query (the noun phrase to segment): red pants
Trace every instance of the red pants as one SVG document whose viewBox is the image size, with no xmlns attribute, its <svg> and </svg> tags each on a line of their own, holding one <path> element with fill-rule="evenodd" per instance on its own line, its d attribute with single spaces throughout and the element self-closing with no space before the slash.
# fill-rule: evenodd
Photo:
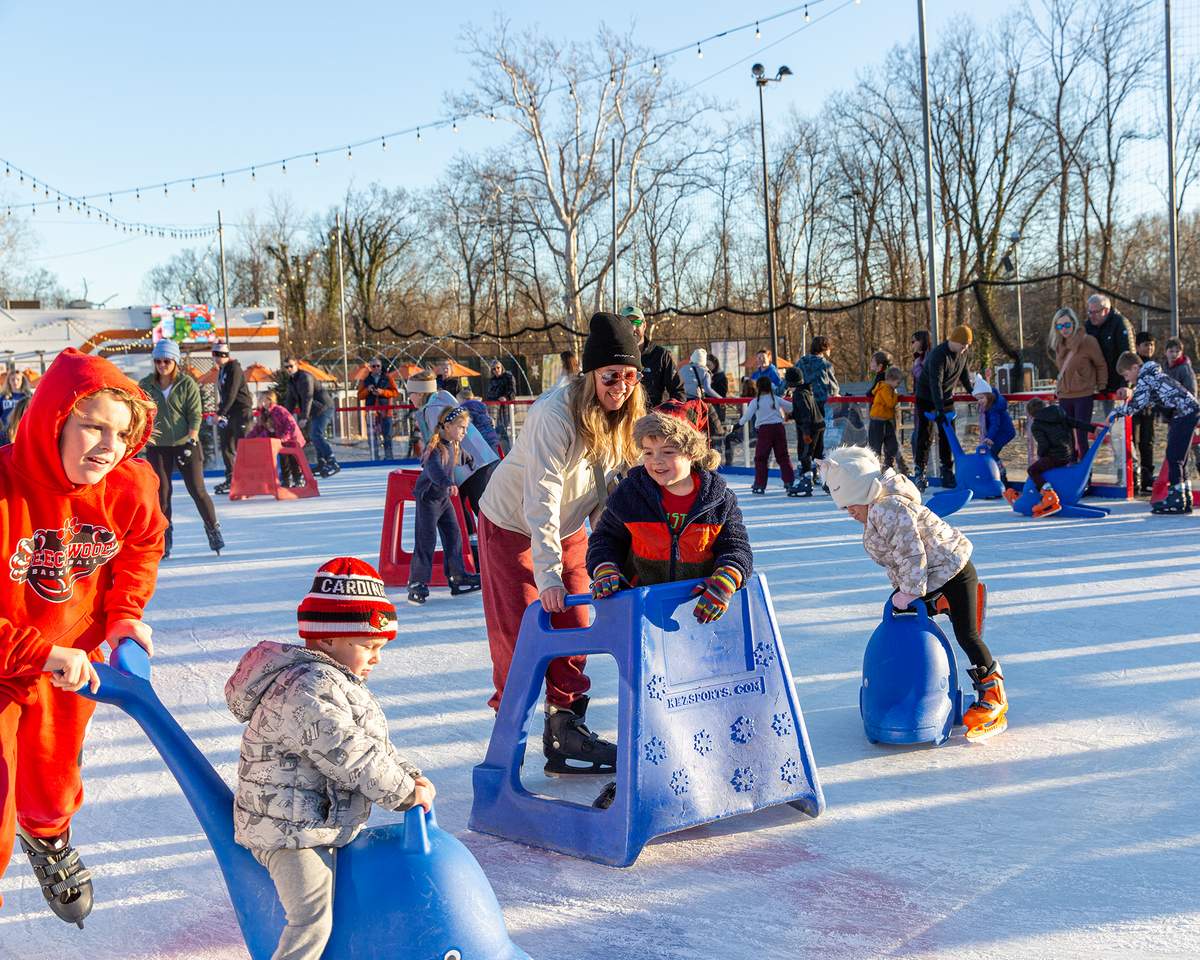
<svg viewBox="0 0 1200 960">
<path fill-rule="evenodd" d="M 757 441 L 755 457 L 755 487 L 766 488 L 768 476 L 768 462 L 770 454 L 773 451 L 780 468 L 782 480 L 785 486 L 791 486 L 794 478 L 794 473 L 787 444 L 785 425 L 781 424 L 768 424 L 757 428 Z"/>
<path fill-rule="evenodd" d="M 521 621 L 527 607 L 539 597 L 533 574 L 530 538 L 495 525 L 485 515 L 479 514 L 479 551 L 482 568 L 482 599 L 492 661 L 495 692 L 487 703 L 498 710 L 517 640 Z M 558 706 L 569 706 L 579 695 L 589 691 L 590 682 L 585 673 L 586 655 L 551 660 L 546 673 L 547 700 Z M 587 593 L 591 587 L 586 568 L 587 534 L 583 528 L 562 540 L 563 581 L 568 594 Z M 585 607 L 576 607 L 551 617 L 552 626 L 559 627 L 586 626 Z"/>
<path fill-rule="evenodd" d="M 5 699 L 0 701 L 0 876 L 8 863 L 13 851 L 16 824 L 35 837 L 56 837 L 66 830 L 72 817 L 82 804 L 83 790 L 79 764 L 85 728 L 95 709 L 95 703 L 75 693 L 60 690 L 51 686 L 48 673 L 39 676 L 36 688 L 36 700 L 30 704 L 21 704 Z M 97 650 L 91 659 L 100 659 L 102 654 Z"/>
</svg>

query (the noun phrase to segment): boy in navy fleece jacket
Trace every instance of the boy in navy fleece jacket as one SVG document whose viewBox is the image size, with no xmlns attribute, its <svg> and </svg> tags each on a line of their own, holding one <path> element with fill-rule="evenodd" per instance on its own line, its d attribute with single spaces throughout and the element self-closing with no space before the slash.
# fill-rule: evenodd
<svg viewBox="0 0 1200 960">
<path fill-rule="evenodd" d="M 732 597 L 752 572 L 753 562 L 749 541 L 736 498 L 715 470 L 721 456 L 708 447 L 707 438 L 690 422 L 683 404 L 669 401 L 635 423 L 634 439 L 642 448 L 643 464 L 632 469 L 610 496 L 603 514 L 588 543 L 587 567 L 592 579 L 591 591 L 594 599 L 606 598 L 625 586 L 642 586 L 704 577 L 694 592 L 701 595 L 693 613 L 702 624 L 722 617 Z"/>
</svg>

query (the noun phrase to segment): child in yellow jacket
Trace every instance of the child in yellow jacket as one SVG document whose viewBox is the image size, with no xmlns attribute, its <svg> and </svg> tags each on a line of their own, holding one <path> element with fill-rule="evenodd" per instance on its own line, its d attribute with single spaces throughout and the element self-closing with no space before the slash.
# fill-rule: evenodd
<svg viewBox="0 0 1200 960">
<path fill-rule="evenodd" d="M 899 443 L 895 420 L 903 374 L 899 367 L 893 366 L 886 371 L 883 379 L 871 389 L 872 403 L 869 411 L 868 444 L 875 454 L 882 457 L 885 468 L 895 467 L 902 473 L 907 473 Z"/>
</svg>

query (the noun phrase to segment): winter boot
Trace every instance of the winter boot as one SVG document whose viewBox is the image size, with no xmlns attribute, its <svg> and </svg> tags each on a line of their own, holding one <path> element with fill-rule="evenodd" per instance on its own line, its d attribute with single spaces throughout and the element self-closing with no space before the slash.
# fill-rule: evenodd
<svg viewBox="0 0 1200 960">
<path fill-rule="evenodd" d="M 323 476 L 330 477 L 340 472 L 341 467 L 332 454 L 324 460 L 324 468 L 326 472 L 322 474 Z"/>
<path fill-rule="evenodd" d="M 1182 482 L 1172 485 L 1166 497 L 1151 506 L 1152 512 L 1156 514 L 1181 514 L 1190 512 L 1190 497 L 1185 495 L 1185 486 Z"/>
<path fill-rule="evenodd" d="M 547 774 L 614 774 L 616 769 L 616 745 L 601 739 L 586 726 L 584 720 L 589 700 L 588 696 L 580 696 L 568 707 L 559 707 L 547 702 L 545 706 L 545 725 L 543 737 L 543 750 L 547 760 L 544 769 Z M 569 760 L 590 764 L 585 767 L 570 765 Z"/>
<path fill-rule="evenodd" d="M 968 671 L 977 695 L 976 703 L 967 710 L 963 717 L 966 738 L 974 742 L 984 740 L 1003 732 L 1007 727 L 1008 703 L 1005 692 L 1003 674 L 999 663 L 994 661 L 987 667 L 972 667 Z"/>
<path fill-rule="evenodd" d="M 910 478 L 919 491 L 924 492 L 927 488 L 928 484 L 928 480 L 924 469 L 918 468 L 911 476 Z"/>
<path fill-rule="evenodd" d="M 459 576 L 451 576 L 448 580 L 451 595 L 455 596 L 481 589 L 481 580 L 479 574 L 473 574 L 465 573 Z"/>
<path fill-rule="evenodd" d="M 164 550 L 162 559 L 168 559 L 170 555 L 173 545 L 173 523 L 169 522 L 168 526 L 164 534 Z"/>
<path fill-rule="evenodd" d="M 222 535 L 219 522 L 210 525 L 205 523 L 204 527 L 210 548 L 219 555 L 221 550 L 225 548 L 225 541 Z"/>
<path fill-rule="evenodd" d="M 215 486 L 213 492 L 218 495 L 229 495 L 231 488 L 231 478 L 226 476 L 226 479 Z"/>
<path fill-rule="evenodd" d="M 416 605 L 423 605 L 427 600 L 429 593 L 429 589 L 425 584 L 418 582 L 413 582 L 408 585 L 408 603 Z"/>
<path fill-rule="evenodd" d="M 1057 494 L 1048 483 L 1043 486 L 1040 502 L 1034 506 L 1032 513 L 1034 518 L 1043 518 L 1053 515 L 1061 510 L 1061 503 Z"/>
<path fill-rule="evenodd" d="M 18 826 L 17 836 L 23 850 L 28 856 L 45 898 L 52 911 L 63 920 L 83 928 L 83 921 L 90 913 L 94 904 L 90 872 L 83 865 L 76 850 L 70 845 L 70 830 L 54 838 L 34 838 Z"/>
</svg>

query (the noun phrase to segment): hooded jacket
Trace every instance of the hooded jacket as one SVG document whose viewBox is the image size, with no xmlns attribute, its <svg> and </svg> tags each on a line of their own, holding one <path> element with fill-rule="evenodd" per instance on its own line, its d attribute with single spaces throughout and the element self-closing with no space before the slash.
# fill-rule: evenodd
<svg viewBox="0 0 1200 960">
<path fill-rule="evenodd" d="M 139 619 L 154 590 L 167 522 L 159 509 L 158 482 L 148 463 L 134 459 L 154 432 L 152 414 L 141 437 L 132 438 L 122 460 L 97 484 L 79 486 L 66 478 L 59 451 L 59 435 L 76 402 L 104 388 L 117 388 L 143 398 L 141 389 L 108 361 L 67 348 L 54 361 L 39 383 L 14 443 L 0 448 L 0 542 L 7 571 L 0 578 L 0 698 L 29 702 L 33 686 L 54 644 L 91 651 L 101 644 L 110 625 L 121 619 Z"/>
<path fill-rule="evenodd" d="M 991 451 L 994 455 L 998 455 L 1000 449 L 1016 437 L 1016 430 L 1008 410 L 1008 400 L 993 386 L 992 391 L 992 403 L 988 410 L 982 414 L 986 428 L 982 439 L 992 440 Z"/>
<path fill-rule="evenodd" d="M 1196 377 L 1189 358 L 1182 354 L 1175 361 L 1163 367 L 1163 372 L 1169 377 L 1177 382 L 1192 395 L 1196 397 L 1197 389 Z"/>
<path fill-rule="evenodd" d="M 242 738 L 233 813 L 236 842 L 255 851 L 348 845 L 368 819 L 372 803 L 400 812 L 413 806 L 418 768 L 401 758 L 389 740 L 386 716 L 363 680 L 322 652 L 297 645 L 263 641 L 246 653 L 225 686 L 226 703 L 238 720 L 249 724 Z"/>
<path fill-rule="evenodd" d="M 748 580 L 754 566 L 749 539 L 735 495 L 717 473 L 707 470 L 694 470 L 701 486 L 679 532 L 672 532 L 662 501 L 661 488 L 642 465 L 636 467 L 623 479 L 610 496 L 603 514 L 589 540 L 586 564 L 589 574 L 601 563 L 610 562 L 619 567 L 632 585 L 641 586 L 706 577 L 724 563 L 737 567 Z"/>
<path fill-rule="evenodd" d="M 1114 391 L 1124 385 L 1123 379 L 1116 369 L 1116 362 L 1123 352 L 1132 351 L 1130 327 L 1126 318 L 1114 309 L 1110 309 L 1103 321 L 1097 325 L 1092 324 L 1090 320 L 1085 322 L 1084 332 L 1097 340 L 1106 365 L 1106 380 L 1102 389 L 1107 392 Z"/>
<path fill-rule="evenodd" d="M 165 395 L 156 382 L 156 376 L 153 372 L 138 382 L 142 390 L 156 405 L 155 429 L 150 445 L 167 447 L 184 444 L 190 431 L 199 430 L 202 417 L 202 403 L 199 385 L 189 376 L 179 370 L 171 386 L 169 395 Z"/>
<path fill-rule="evenodd" d="M 247 434 L 247 439 L 264 438 L 277 438 L 285 445 L 304 447 L 306 443 L 303 433 L 294 417 L 283 405 L 277 403 L 266 410 L 259 408 L 255 413 L 255 422 Z"/>
<path fill-rule="evenodd" d="M 699 349 L 693 352 L 690 362 L 679 368 L 679 373 L 685 394 L 688 399 L 702 399 L 706 397 L 720 398 L 720 394 L 712 386 L 711 375 L 708 369 L 706 351 Z"/>
<path fill-rule="evenodd" d="M 675 362 L 669 351 L 647 339 L 643 345 L 641 355 L 643 366 L 643 375 L 642 386 L 645 392 L 647 408 L 652 408 L 667 400 L 676 400 L 681 402 L 686 399 L 683 383 L 676 368 Z"/>
<path fill-rule="evenodd" d="M 792 415 L 798 429 L 802 435 L 806 433 L 811 435 L 816 428 L 824 429 L 824 420 L 812 394 L 811 384 L 801 383 L 792 390 L 790 400 L 792 407 Z"/>
<path fill-rule="evenodd" d="M 811 385 L 814 399 L 819 405 L 823 405 L 829 397 L 837 395 L 840 390 L 840 386 L 833 369 L 832 363 L 823 356 L 815 354 L 807 354 L 802 356 L 796 365 L 804 376 L 804 382 Z"/>
<path fill-rule="evenodd" d="M 1108 370 L 1099 342 L 1077 325 L 1071 335 L 1059 338 L 1056 348 L 1056 362 L 1059 369 L 1056 391 L 1059 397 L 1071 399 L 1089 397 L 1106 389 L 1108 378 Z"/>
<path fill-rule="evenodd" d="M 1030 430 L 1035 442 L 1038 458 L 1051 458 L 1065 463 L 1070 461 L 1074 447 L 1073 429 L 1090 430 L 1092 425 L 1088 422 L 1069 417 L 1058 404 L 1048 404 L 1031 417 Z"/>
<path fill-rule="evenodd" d="M 887 470 L 880 478 L 882 490 L 870 507 L 864 529 L 863 544 L 868 555 L 886 570 L 889 579 L 896 590 L 917 596 L 924 596 L 942 586 L 964 568 L 974 549 L 966 536 L 922 505 L 920 492 L 907 477 Z"/>
</svg>

